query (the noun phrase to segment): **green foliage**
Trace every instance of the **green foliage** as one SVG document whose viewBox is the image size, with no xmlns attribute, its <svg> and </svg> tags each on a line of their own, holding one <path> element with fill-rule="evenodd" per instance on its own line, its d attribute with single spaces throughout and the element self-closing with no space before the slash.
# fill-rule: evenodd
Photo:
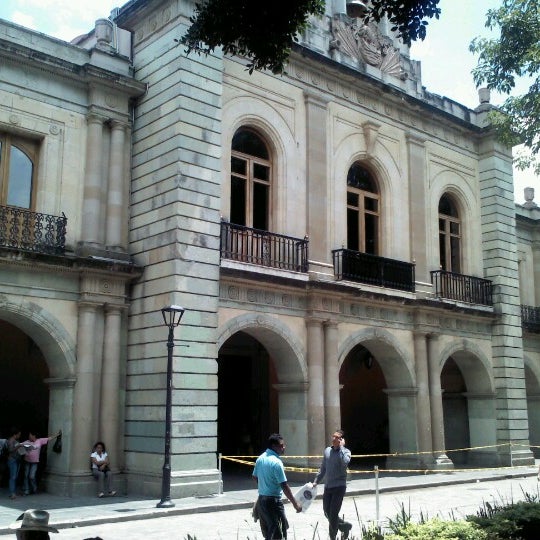
<svg viewBox="0 0 540 540">
<path fill-rule="evenodd" d="M 268 69 L 275 73 L 283 72 L 293 41 L 297 39 L 297 34 L 305 28 L 310 15 L 322 15 L 324 11 L 324 0 L 276 0 L 264 1 L 242 0 L 206 0 L 196 6 L 195 14 L 191 19 L 191 26 L 180 41 L 187 47 L 187 53 L 193 51 L 206 54 L 221 46 L 225 54 L 248 56 L 253 60 L 248 66 L 250 74 L 254 69 Z"/>
<path fill-rule="evenodd" d="M 475 523 L 464 521 L 443 521 L 437 518 L 418 524 L 410 522 L 398 532 L 384 536 L 384 540 L 488 540 L 487 533 L 479 528 Z"/>
<path fill-rule="evenodd" d="M 254 70 L 268 69 L 274 73 L 282 73 L 293 43 L 306 27 L 310 16 L 322 16 L 325 10 L 325 0 L 202 0 L 196 6 L 194 16 L 190 19 L 191 25 L 179 41 L 185 46 L 188 54 L 193 51 L 201 54 L 208 54 L 218 47 L 222 47 L 225 54 L 246 56 L 252 61 L 247 66 L 250 73 Z M 394 28 L 405 43 L 410 44 L 411 40 L 424 39 L 426 35 L 426 18 L 439 17 L 440 10 L 437 6 L 440 0 L 371 0 L 370 7 L 364 18 L 365 23 L 372 19 L 379 22 L 386 14 Z"/>
<path fill-rule="evenodd" d="M 424 40 L 426 36 L 428 23 L 425 19 L 434 17 L 438 19 L 441 11 L 438 5 L 440 0 L 371 0 L 370 9 L 368 13 L 368 18 L 372 18 L 377 21 L 381 20 L 385 14 L 388 16 L 389 21 L 393 26 L 391 30 L 398 33 L 398 36 L 402 39 L 405 44 L 410 45 L 412 41 L 419 39 Z"/>
<path fill-rule="evenodd" d="M 473 76 L 477 86 L 484 84 L 489 88 L 508 95 L 515 87 L 517 77 L 530 77 L 531 83 L 528 92 L 521 96 L 507 98 L 500 111 L 493 111 L 490 115 L 490 119 L 502 142 L 511 146 L 523 143 L 533 157 L 519 156 L 516 164 L 521 168 L 533 165 L 537 174 L 540 174 L 540 161 L 534 157 L 540 153 L 540 0 L 503 0 L 501 8 L 487 11 L 486 27 L 492 30 L 499 30 L 499 36 L 495 38 L 475 38 L 469 47 L 472 53 L 479 54 L 478 66 L 473 70 Z"/>
<path fill-rule="evenodd" d="M 476 516 L 467 516 L 469 522 L 474 523 L 487 533 L 490 540 L 537 540 L 540 536 L 540 502 L 521 501 L 507 505 L 491 505 L 487 503 L 479 510 Z"/>
</svg>

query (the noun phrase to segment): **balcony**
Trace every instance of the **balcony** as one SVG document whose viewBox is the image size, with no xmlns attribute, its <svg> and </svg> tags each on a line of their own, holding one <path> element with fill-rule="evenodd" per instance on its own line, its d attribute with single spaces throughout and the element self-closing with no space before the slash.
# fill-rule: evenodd
<svg viewBox="0 0 540 540">
<path fill-rule="evenodd" d="M 8 206 L 0 206 L 0 247 L 17 249 L 46 254 L 63 254 L 65 250 L 65 242 L 67 219 L 65 215 L 61 217 L 43 214 L 20 208 Z"/>
<path fill-rule="evenodd" d="M 308 272 L 308 239 L 299 239 L 265 231 L 251 228 L 222 221 L 221 227 L 220 253 L 222 258 L 255 265 L 297 272 Z"/>
<path fill-rule="evenodd" d="M 492 296 L 493 290 L 493 286 L 492 281 L 486 279 L 455 273 L 440 270 L 431 272 L 431 281 L 437 297 L 441 298 L 454 300 L 467 303 L 484 305 L 489 306 L 493 305 L 493 300 Z"/>
<path fill-rule="evenodd" d="M 522 328 L 527 331 L 533 333 L 540 333 L 540 307 L 536 307 L 524 305 L 521 305 L 521 310 Z"/>
<path fill-rule="evenodd" d="M 342 279 L 399 290 L 413 292 L 415 291 L 415 264 L 395 260 L 347 249 L 332 250 L 335 277 L 340 280 Z"/>
</svg>

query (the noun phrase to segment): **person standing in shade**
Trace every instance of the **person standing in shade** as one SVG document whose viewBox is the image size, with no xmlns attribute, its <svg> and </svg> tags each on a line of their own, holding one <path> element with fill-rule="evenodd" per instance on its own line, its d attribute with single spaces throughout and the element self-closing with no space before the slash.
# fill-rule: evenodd
<svg viewBox="0 0 540 540">
<path fill-rule="evenodd" d="M 10 430 L 8 439 L 6 440 L 7 450 L 7 465 L 9 473 L 9 499 L 16 499 L 16 494 L 17 480 L 19 472 L 20 460 L 19 447 L 21 446 L 19 441 L 21 434 L 20 428 L 14 427 Z"/>
<path fill-rule="evenodd" d="M 43 438 L 38 438 L 34 432 L 30 431 L 27 440 L 21 444 L 26 448 L 26 452 L 24 455 L 25 466 L 24 475 L 24 489 L 23 494 L 26 495 L 37 492 L 36 474 L 39 462 L 41 447 L 47 445 L 49 441 L 57 438 L 61 432 L 59 431 L 54 435 Z"/>
<path fill-rule="evenodd" d="M 288 525 L 282 498 L 283 492 L 297 512 L 301 512 L 302 508 L 295 498 L 288 484 L 283 464 L 280 456 L 284 453 L 286 445 L 281 434 L 274 433 L 269 436 L 266 450 L 257 458 L 252 476 L 256 482 L 259 495 L 258 502 L 259 516 L 261 520 L 261 528 L 266 540 L 281 539 L 286 539 Z"/>
<path fill-rule="evenodd" d="M 343 538 L 348 538 L 352 525 L 342 520 L 339 515 L 346 490 L 347 469 L 351 459 L 351 451 L 345 447 L 344 430 L 336 430 L 332 436 L 332 444 L 325 449 L 320 469 L 313 483 L 314 487 L 326 477 L 323 498 L 323 510 L 329 522 L 329 535 L 331 540 L 335 540 L 339 530 L 343 533 Z"/>
</svg>

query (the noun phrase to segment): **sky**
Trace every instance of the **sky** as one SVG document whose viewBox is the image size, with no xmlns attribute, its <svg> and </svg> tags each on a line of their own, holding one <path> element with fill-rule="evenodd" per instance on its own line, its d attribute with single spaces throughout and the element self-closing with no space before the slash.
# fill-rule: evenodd
<svg viewBox="0 0 540 540">
<path fill-rule="evenodd" d="M 430 92 L 448 97 L 471 108 L 478 106 L 478 93 L 472 78 L 471 71 L 476 64 L 476 57 L 467 49 L 473 38 L 480 35 L 490 36 L 485 26 L 485 15 L 488 9 L 500 7 L 502 0 L 440 0 L 441 16 L 439 20 L 429 20 L 426 40 L 414 44 L 411 50 L 411 57 L 422 62 L 422 83 Z M 0 0 L 0 17 L 7 20 L 66 41 L 85 33 L 93 28 L 96 19 L 108 17 L 113 8 L 122 6 L 128 0 L 92 0 L 88 2 L 69 0 Z M 529 186 L 536 187 L 539 180 L 531 171 L 515 171 L 514 176 L 516 202 L 524 203 L 523 188 Z M 502 103 L 504 96 L 492 95 L 492 103 L 496 105 Z M 540 200 L 540 188 L 536 199 Z"/>
</svg>

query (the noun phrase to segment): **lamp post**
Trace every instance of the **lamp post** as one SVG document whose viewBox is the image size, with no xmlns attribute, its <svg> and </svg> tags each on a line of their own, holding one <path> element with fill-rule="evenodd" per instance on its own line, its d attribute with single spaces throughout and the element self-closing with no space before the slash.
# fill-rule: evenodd
<svg viewBox="0 0 540 540">
<path fill-rule="evenodd" d="M 162 490 L 161 499 L 157 506 L 159 508 L 166 508 L 175 506 L 170 497 L 171 477 L 170 455 L 171 433 L 172 417 L 171 413 L 172 405 L 172 366 L 174 342 L 174 330 L 179 324 L 185 311 L 183 307 L 175 305 L 171 305 L 161 310 L 165 325 L 169 328 L 167 344 L 168 353 L 167 362 L 167 375 L 166 382 L 167 386 L 166 403 L 165 436 L 164 461 L 162 472 Z"/>
</svg>

